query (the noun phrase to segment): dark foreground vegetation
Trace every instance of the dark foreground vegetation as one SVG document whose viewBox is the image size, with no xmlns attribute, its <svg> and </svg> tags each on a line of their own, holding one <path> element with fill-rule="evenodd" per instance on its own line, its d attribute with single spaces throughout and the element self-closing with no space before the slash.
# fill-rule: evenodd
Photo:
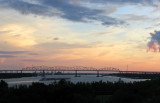
<svg viewBox="0 0 160 103">
<path fill-rule="evenodd" d="M 7 83 L 3 81 L 0 82 L 0 103 L 160 103 L 160 80 L 154 80 L 141 82 L 127 83 L 122 82 L 122 81 L 114 83 L 109 82 L 105 82 L 99 81 L 101 82 L 85 83 L 80 83 L 74 84 L 70 82 L 64 81 L 66 80 L 61 80 L 61 81 L 57 83 L 53 83 L 49 85 L 46 85 L 42 83 L 33 83 L 32 85 L 28 86 L 24 85 L 12 87 L 8 87 Z"/>
<path fill-rule="evenodd" d="M 11 78 L 15 78 L 28 77 L 37 76 L 37 74 L 33 73 L 0 73 L 0 79 L 6 79 Z"/>
</svg>

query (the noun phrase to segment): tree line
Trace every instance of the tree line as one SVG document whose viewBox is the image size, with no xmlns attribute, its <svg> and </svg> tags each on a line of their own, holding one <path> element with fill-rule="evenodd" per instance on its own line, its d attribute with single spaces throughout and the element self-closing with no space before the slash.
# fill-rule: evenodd
<svg viewBox="0 0 160 103">
<path fill-rule="evenodd" d="M 63 79 L 58 82 L 54 82 L 48 85 L 46 85 L 42 83 L 31 83 L 33 84 L 28 86 L 26 85 L 22 85 L 10 87 L 8 87 L 8 84 L 2 80 L 1 79 L 0 86 L 0 103 L 52 103 L 160 103 L 160 79 L 144 81 L 140 82 L 126 83 L 122 81 L 116 82 L 101 82 L 103 81 L 88 83 L 80 82 L 76 83 L 76 84 Z"/>
</svg>

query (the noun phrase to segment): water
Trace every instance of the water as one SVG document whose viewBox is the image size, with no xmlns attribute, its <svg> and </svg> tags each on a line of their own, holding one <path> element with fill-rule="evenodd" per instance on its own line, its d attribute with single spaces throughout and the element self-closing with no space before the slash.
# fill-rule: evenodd
<svg viewBox="0 0 160 103">
<path fill-rule="evenodd" d="M 96 77 L 96 75 L 81 75 L 80 77 L 76 77 L 73 75 L 46 75 L 46 78 L 71 78 L 68 80 L 74 83 L 81 82 L 92 82 L 96 81 L 94 82 L 98 81 L 96 82 L 100 81 L 107 82 L 107 81 L 111 82 L 115 82 L 119 81 L 119 77 L 109 76 L 100 77 Z M 9 86 L 21 85 L 25 84 L 26 85 L 30 85 L 34 82 L 38 82 L 46 84 L 49 84 L 54 82 L 54 80 L 45 81 L 41 81 L 39 80 L 43 78 L 40 76 L 36 77 L 26 77 L 20 78 L 4 79 L 0 79 L 5 81 L 7 82 Z M 142 81 L 148 80 L 146 79 L 137 79 L 125 78 L 121 78 L 122 81 L 127 82 Z"/>
</svg>

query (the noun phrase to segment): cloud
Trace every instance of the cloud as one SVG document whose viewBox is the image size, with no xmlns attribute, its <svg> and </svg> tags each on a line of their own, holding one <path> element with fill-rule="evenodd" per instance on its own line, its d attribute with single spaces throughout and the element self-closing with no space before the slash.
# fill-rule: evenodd
<svg viewBox="0 0 160 103">
<path fill-rule="evenodd" d="M 87 22 L 87 20 L 94 20 L 101 21 L 103 25 L 119 25 L 124 24 L 124 21 L 121 21 L 111 17 L 107 16 L 100 15 L 105 12 L 102 10 L 92 9 L 78 5 L 75 5 L 77 6 L 71 4 L 67 1 L 57 0 L 41 0 L 43 4 L 50 6 L 59 10 L 63 12 L 63 16 L 62 14 L 61 17 L 69 20 L 74 21 Z"/>
<path fill-rule="evenodd" d="M 21 34 L 15 34 L 17 35 L 13 35 L 13 37 L 17 38 L 21 36 Z"/>
<path fill-rule="evenodd" d="M 154 0 L 82 0 L 84 1 L 88 1 L 92 3 L 94 2 L 95 3 L 106 3 L 111 4 L 109 3 L 120 4 L 138 4 L 149 5 L 153 5 Z"/>
<path fill-rule="evenodd" d="M 127 14 L 125 15 L 120 15 L 123 16 L 125 19 L 126 17 L 126 20 L 141 21 L 142 19 L 142 21 L 152 19 L 144 15 L 139 15 L 131 14 Z"/>
<path fill-rule="evenodd" d="M 44 60 L 32 59 L 23 59 L 20 61 L 29 62 L 46 62 Z"/>
<path fill-rule="evenodd" d="M 151 39 L 149 43 L 148 41 L 148 46 L 147 44 L 148 48 L 148 51 L 159 52 L 160 50 L 160 31 L 155 31 L 152 33 L 150 33 L 151 37 L 150 39 Z"/>
<path fill-rule="evenodd" d="M 57 37 L 53 38 L 53 40 L 60 40 L 58 39 L 60 38 Z"/>
<path fill-rule="evenodd" d="M 60 42 L 53 42 L 49 43 L 44 43 L 36 45 L 35 47 L 44 48 L 49 48 L 62 49 L 68 49 L 81 48 L 91 48 L 92 46 L 92 44 L 88 44 L 74 43 L 72 44 Z"/>
<path fill-rule="evenodd" d="M 30 55 L 40 55 L 37 53 L 27 53 Z"/>
<path fill-rule="evenodd" d="M 28 51 L 0 51 L 0 54 L 19 54 L 28 53 Z"/>
<path fill-rule="evenodd" d="M 153 6 L 157 8 L 158 10 L 160 8 L 160 4 L 154 4 Z"/>
<path fill-rule="evenodd" d="M 159 27 L 160 25 L 160 23 L 157 23 L 149 27 L 144 28 L 146 29 L 152 29 L 156 27 Z"/>
<path fill-rule="evenodd" d="M 77 6 L 71 4 L 67 1 L 61 0 L 40 0 L 42 3 L 48 6 L 50 6 L 59 10 L 63 12 L 63 16 L 62 14 L 61 17 L 72 21 L 82 21 L 80 22 L 84 21 L 82 22 L 86 21 L 83 19 L 90 19 L 93 15 L 96 16 L 96 15 L 101 13 L 104 11 L 98 10 L 92 10 L 88 8 L 77 5 Z"/>
<path fill-rule="evenodd" d="M 35 53 L 27 51 L 0 51 L 0 54 L 6 55 L 15 54 L 22 54 L 35 55 L 40 55 L 37 53 Z"/>
<path fill-rule="evenodd" d="M 15 10 L 21 13 L 26 15 L 31 14 L 43 16 L 50 16 L 48 17 L 56 16 L 61 17 L 61 18 L 76 22 L 85 22 L 98 21 L 102 22 L 102 25 L 108 25 L 106 26 L 113 25 L 121 25 L 125 24 L 125 22 L 121 20 L 119 20 L 115 18 L 104 15 L 101 14 L 105 12 L 104 10 L 92 9 L 82 6 L 78 5 L 74 5 L 69 2 L 70 1 L 62 0 L 34 0 L 38 2 L 33 4 L 34 3 L 27 2 L 20 0 L 1 0 L 0 3 L 0 5 L 4 5 L 6 8 L 10 8 Z"/>
<path fill-rule="evenodd" d="M 11 32 L 9 31 L 0 31 L 0 34 L 5 34 Z"/>
<path fill-rule="evenodd" d="M 38 4 L 34 4 L 27 2 L 26 2 L 22 0 L 1 0 L 0 2 L 2 6 L 3 4 L 3 7 L 8 8 L 14 9 L 18 11 L 23 14 L 29 14 L 42 15 L 46 15 L 50 16 L 54 14 L 50 14 L 49 9 L 48 7 Z"/>
<path fill-rule="evenodd" d="M 0 55 L 0 58 L 13 58 L 17 56 L 9 55 Z"/>
<path fill-rule="evenodd" d="M 95 31 L 90 33 L 90 35 L 98 37 L 103 37 L 104 39 L 104 36 L 111 36 L 115 34 L 120 34 L 126 32 L 126 28 L 120 27 L 108 27 L 108 28 L 102 31 L 103 30 L 99 31 Z"/>
<path fill-rule="evenodd" d="M 154 25 L 155 27 L 160 26 L 160 23 Z"/>
<path fill-rule="evenodd" d="M 1 64 L 5 62 L 6 59 L 4 58 L 0 58 L 0 62 Z"/>
</svg>

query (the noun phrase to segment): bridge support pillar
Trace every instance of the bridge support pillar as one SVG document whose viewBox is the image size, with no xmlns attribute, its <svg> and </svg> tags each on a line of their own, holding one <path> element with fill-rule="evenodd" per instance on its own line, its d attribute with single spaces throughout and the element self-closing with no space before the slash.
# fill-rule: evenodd
<svg viewBox="0 0 160 103">
<path fill-rule="evenodd" d="M 75 77 L 78 77 L 77 70 L 75 70 Z"/>
<path fill-rule="evenodd" d="M 45 71 L 43 70 L 42 76 L 45 77 Z"/>
<path fill-rule="evenodd" d="M 34 73 L 36 76 L 37 72 L 36 69 Z"/>
<path fill-rule="evenodd" d="M 23 73 L 22 69 L 21 71 L 21 75 Z"/>
<path fill-rule="evenodd" d="M 99 77 L 99 70 L 97 70 L 97 77 Z"/>
</svg>

